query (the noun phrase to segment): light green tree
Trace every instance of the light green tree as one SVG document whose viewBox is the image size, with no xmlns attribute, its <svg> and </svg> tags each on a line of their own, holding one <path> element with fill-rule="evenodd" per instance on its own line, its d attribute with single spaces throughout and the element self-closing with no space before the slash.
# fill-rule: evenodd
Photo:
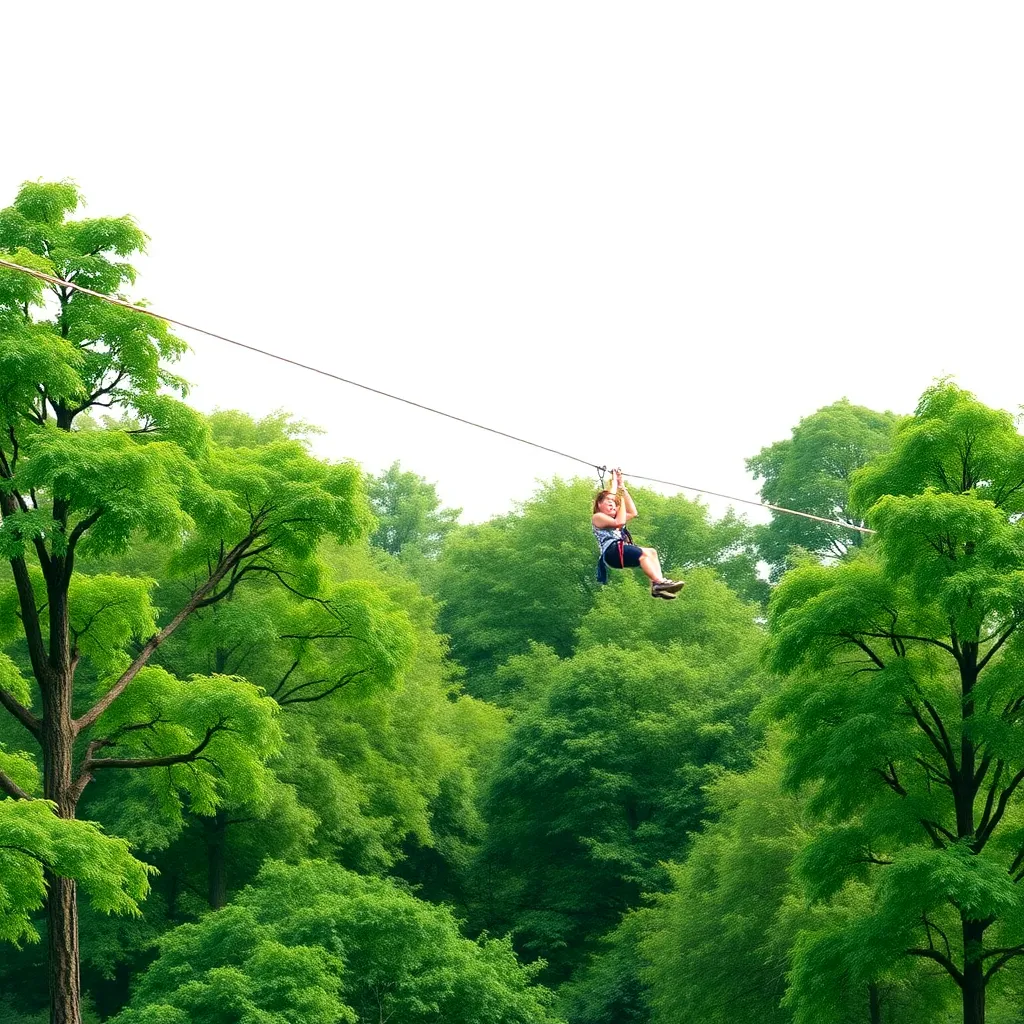
<svg viewBox="0 0 1024 1024">
<path fill-rule="evenodd" d="M 368 530 L 371 519 L 356 466 L 320 463 L 294 438 L 246 449 L 215 444 L 202 418 L 169 394 L 185 387 L 166 367 L 185 346 L 160 321 L 57 285 L 46 289 L 23 275 L 7 270 L 0 277 L 0 554 L 10 573 L 0 584 L 0 649 L 7 650 L 0 705 L 21 727 L 26 748 L 36 752 L 42 768 L 39 789 L 27 788 L 0 767 L 0 790 L 12 801 L 44 800 L 61 821 L 73 822 L 81 796 L 96 775 L 147 768 L 153 801 L 166 812 L 183 803 L 212 814 L 222 801 L 258 793 L 270 779 L 263 762 L 280 745 L 275 703 L 247 682 L 213 674 L 182 680 L 149 662 L 188 617 L 227 598 L 245 581 L 267 578 L 292 591 L 313 597 L 320 578 L 316 549 L 327 535 L 345 542 Z M 130 218 L 71 220 L 81 200 L 73 184 L 29 184 L 0 215 L 0 248 L 19 261 L 103 293 L 115 293 L 135 279 L 127 258 L 143 249 L 146 238 Z M 60 858 L 35 848 L 28 855 L 42 860 L 45 881 L 52 1022 L 78 1024 L 80 1016 L 77 881 Z M 170 606 L 146 578 L 82 573 L 76 564 L 80 554 L 120 553 L 138 536 L 147 536 L 176 551 L 175 572 L 189 580 L 188 592 Z M 75 429 L 90 411 L 110 405 L 131 417 L 115 429 Z M 126 899 L 140 896 L 136 872 L 124 878 Z"/>
<path fill-rule="evenodd" d="M 387 470 L 377 476 L 369 475 L 367 482 L 367 489 L 377 526 L 370 538 L 371 543 L 394 556 L 410 557 L 412 547 L 420 557 L 432 558 L 436 556 L 446 538 L 456 526 L 462 510 L 442 508 L 434 485 L 412 472 L 402 470 L 399 462 L 395 461 Z"/>
<path fill-rule="evenodd" d="M 456 1024 L 561 1024 L 551 1010 L 551 993 L 532 982 L 538 968 L 519 965 L 508 942 L 484 938 L 478 943 L 463 937 L 451 912 L 418 899 L 391 880 L 360 876 L 325 862 L 308 861 L 292 866 L 269 861 L 256 880 L 233 904 L 193 925 L 183 925 L 161 939 L 159 956 L 138 982 L 130 1007 L 114 1019 L 115 1024 L 186 1024 L 193 1021 L 229 1024 L 239 1020 L 273 1024 L 402 1020 L 414 1024 L 443 1020 Z"/>
<path fill-rule="evenodd" d="M 853 473 L 892 444 L 893 431 L 900 418 L 889 412 L 879 413 L 842 399 L 802 419 L 788 439 L 771 444 L 746 462 L 755 479 L 761 479 L 760 495 L 767 502 L 859 527 L 865 526 L 864 518 L 853 510 L 848 496 Z M 793 548 L 804 549 L 822 558 L 838 558 L 863 545 L 865 535 L 858 531 L 789 514 L 773 512 L 771 524 L 756 531 L 760 557 L 770 564 L 775 581 L 785 569 Z"/>
<path fill-rule="evenodd" d="M 907 972 L 909 960 L 937 964 L 961 998 L 964 1024 L 984 1024 L 986 992 L 1024 951 L 1024 809 L 1019 796 L 1024 773 L 1024 641 L 1019 633 L 1024 616 L 1024 443 L 1009 415 L 986 406 L 945 380 L 925 392 L 914 416 L 900 425 L 890 449 L 855 476 L 850 498 L 878 534 L 858 556 L 835 565 L 804 564 L 786 574 L 773 597 L 770 613 L 771 664 L 790 678 L 777 706 L 793 736 L 787 747 L 790 783 L 814 786 L 810 809 L 826 821 L 803 856 L 818 899 L 829 899 L 854 882 L 870 889 L 859 909 L 798 948 L 793 967 L 793 999 L 827 1017 L 839 984 L 863 984 Z"/>
<path fill-rule="evenodd" d="M 462 528 L 449 539 L 429 578 L 432 591 L 442 602 L 439 627 L 451 636 L 452 654 L 467 670 L 466 687 L 474 695 L 490 699 L 500 695 L 493 672 L 512 655 L 527 652 L 531 643 L 545 645 L 564 658 L 572 653 L 576 631 L 602 589 L 595 579 L 598 550 L 590 527 L 595 484 L 578 479 L 568 482 L 556 479 L 546 484 L 516 512 L 481 525 Z M 711 568 L 741 594 L 759 599 L 763 596 L 755 575 L 755 560 L 747 546 L 749 527 L 731 515 L 716 524 L 708 520 L 706 507 L 682 497 L 666 498 L 638 488 L 634 494 L 641 514 L 633 524 L 638 543 L 664 547 L 664 571 L 688 573 L 695 567 Z M 631 573 L 612 573 L 613 589 Z"/>
</svg>

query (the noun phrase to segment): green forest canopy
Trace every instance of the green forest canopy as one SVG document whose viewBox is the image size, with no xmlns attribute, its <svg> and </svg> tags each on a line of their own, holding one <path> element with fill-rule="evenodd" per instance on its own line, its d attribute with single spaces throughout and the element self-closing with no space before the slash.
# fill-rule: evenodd
<svg viewBox="0 0 1024 1024">
<path fill-rule="evenodd" d="M 1018 1022 L 1024 933 L 1024 750 L 1020 623 L 1024 622 L 1024 445 L 1012 418 L 944 379 L 927 390 L 911 416 L 877 413 L 842 400 L 811 414 L 749 461 L 766 499 L 873 529 L 869 536 L 775 515 L 766 528 L 732 515 L 713 521 L 701 503 L 635 488 L 638 534 L 688 586 L 675 602 L 653 601 L 634 573 L 595 583 L 590 481 L 549 479 L 512 514 L 464 527 L 427 481 L 396 463 L 377 477 L 312 455 L 309 426 L 280 412 L 259 421 L 234 410 L 202 415 L 185 403 L 186 384 L 171 371 L 184 346 L 158 321 L 5 271 L 0 276 L 0 935 L 0 1024 L 369 1021 L 680 1024 L 685 1021 Z M 0 252 L 108 295 L 131 287 L 146 238 L 130 218 L 80 219 L 74 185 L 29 183 L 0 215 Z"/>
</svg>

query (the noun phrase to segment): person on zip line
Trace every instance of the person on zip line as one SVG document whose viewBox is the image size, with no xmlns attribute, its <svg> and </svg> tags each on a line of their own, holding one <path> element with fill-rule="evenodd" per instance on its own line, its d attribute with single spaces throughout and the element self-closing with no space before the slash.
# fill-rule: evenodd
<svg viewBox="0 0 1024 1024">
<path fill-rule="evenodd" d="M 668 579 L 663 576 L 658 553 L 654 548 L 634 545 L 626 524 L 638 515 L 635 503 L 623 483 L 621 469 L 614 469 L 611 489 L 602 489 L 598 494 L 593 505 L 592 526 L 600 551 L 597 569 L 597 579 L 602 584 L 607 582 L 607 568 L 621 569 L 640 567 L 651 581 L 651 597 L 674 599 L 685 582 Z M 621 491 L 621 499 L 616 493 Z"/>
</svg>

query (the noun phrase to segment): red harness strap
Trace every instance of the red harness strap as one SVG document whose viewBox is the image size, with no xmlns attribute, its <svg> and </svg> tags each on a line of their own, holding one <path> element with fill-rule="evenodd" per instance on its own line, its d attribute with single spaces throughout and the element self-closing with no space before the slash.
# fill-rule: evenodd
<svg viewBox="0 0 1024 1024">
<path fill-rule="evenodd" d="M 620 529 L 620 538 L 617 543 L 620 557 L 620 569 L 625 569 L 624 550 L 625 544 L 633 544 L 632 538 L 627 528 L 623 525 Z"/>
</svg>

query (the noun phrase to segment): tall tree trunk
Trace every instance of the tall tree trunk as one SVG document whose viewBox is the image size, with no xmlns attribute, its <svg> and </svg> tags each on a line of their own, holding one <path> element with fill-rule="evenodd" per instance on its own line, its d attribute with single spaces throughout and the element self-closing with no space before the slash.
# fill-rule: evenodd
<svg viewBox="0 0 1024 1024">
<path fill-rule="evenodd" d="M 48 967 L 51 1024 L 80 1024 L 80 988 L 79 939 L 76 886 L 75 881 L 46 872 L 47 887 Z M 72 675 L 70 670 L 65 673 L 54 673 L 41 687 L 43 708 L 42 729 L 42 746 L 44 769 L 44 797 L 54 803 L 58 817 L 73 820 L 76 810 L 72 783 L 74 736 L 71 712 Z"/>
<path fill-rule="evenodd" d="M 963 1024 L 985 1024 L 985 984 L 983 963 L 981 959 L 983 934 L 985 929 L 980 921 L 963 920 L 962 927 L 964 957 L 963 982 Z"/>
<path fill-rule="evenodd" d="M 48 938 L 48 965 L 51 1024 L 80 1024 L 80 988 L 78 919 L 75 881 L 45 872 L 48 889 L 47 906 Z"/>
<path fill-rule="evenodd" d="M 211 909 L 221 909 L 227 904 L 226 852 L 227 832 L 227 813 L 219 809 L 213 817 L 205 819 L 205 825 L 208 859 L 208 901 Z"/>
<path fill-rule="evenodd" d="M 878 987 L 877 983 L 871 982 L 868 987 L 869 993 L 869 1006 L 870 1024 L 881 1024 L 882 1020 L 880 999 Z"/>
</svg>

